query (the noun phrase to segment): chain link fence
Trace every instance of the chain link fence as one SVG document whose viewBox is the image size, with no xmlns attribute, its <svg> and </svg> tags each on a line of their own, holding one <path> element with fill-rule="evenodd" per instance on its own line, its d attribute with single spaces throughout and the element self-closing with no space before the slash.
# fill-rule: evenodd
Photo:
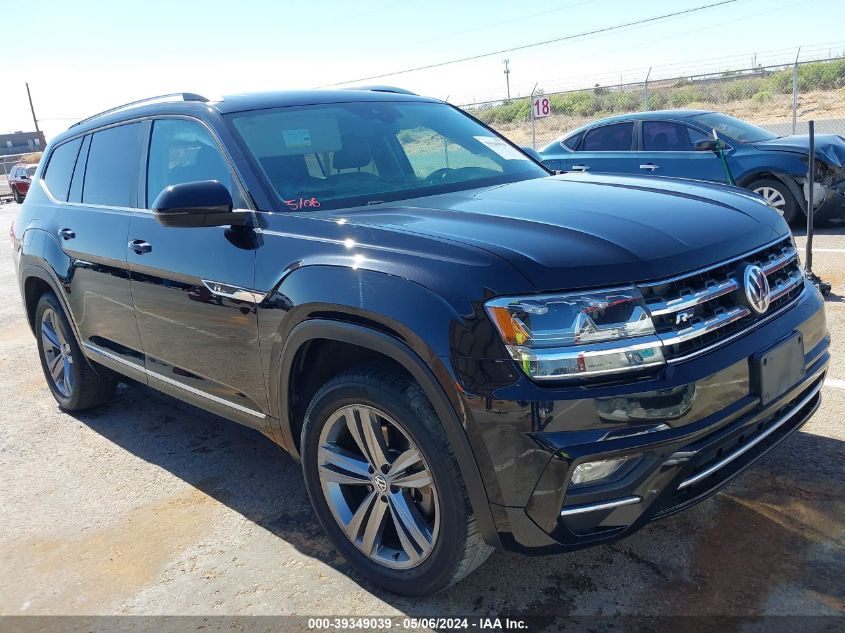
<svg viewBox="0 0 845 633">
<path fill-rule="evenodd" d="M 535 89 L 534 96 L 548 97 L 551 115 L 534 121 L 535 147 L 540 148 L 578 126 L 610 115 L 657 109 L 698 109 L 720 111 L 764 127 L 779 135 L 807 134 L 807 120 L 815 119 L 816 134 L 837 134 L 845 136 L 845 56 L 818 61 L 764 66 L 704 74 L 605 86 L 596 84 L 589 88 L 544 94 L 542 89 Z M 468 104 L 461 106 L 520 145 L 532 145 L 532 97 Z"/>
</svg>

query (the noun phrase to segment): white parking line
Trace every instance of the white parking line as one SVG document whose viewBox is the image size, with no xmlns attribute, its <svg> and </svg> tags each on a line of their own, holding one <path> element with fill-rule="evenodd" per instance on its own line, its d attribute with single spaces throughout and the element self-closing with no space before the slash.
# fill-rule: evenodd
<svg viewBox="0 0 845 633">
<path fill-rule="evenodd" d="M 845 249 L 818 248 L 813 247 L 813 253 L 821 252 L 830 253 L 845 253 Z M 804 246 L 800 246 L 798 250 L 804 250 Z M 801 254 L 804 255 L 803 251 Z"/>
<path fill-rule="evenodd" d="M 829 378 L 826 379 L 824 384 L 825 386 L 840 389 L 845 389 L 845 380 L 833 379 Z"/>
</svg>

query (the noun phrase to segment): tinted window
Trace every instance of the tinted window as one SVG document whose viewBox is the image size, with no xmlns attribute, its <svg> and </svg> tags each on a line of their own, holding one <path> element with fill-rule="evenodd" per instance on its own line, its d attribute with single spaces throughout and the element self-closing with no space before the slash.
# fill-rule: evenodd
<svg viewBox="0 0 845 633">
<path fill-rule="evenodd" d="M 643 141 L 643 150 L 648 151 L 690 151 L 694 149 L 689 127 L 681 124 L 663 121 L 646 121 L 642 123 Z"/>
<path fill-rule="evenodd" d="M 375 203 L 498 184 L 544 176 L 548 174 L 506 141 L 452 107 L 437 103 L 395 102 L 353 102 L 327 105 L 260 110 L 230 115 L 233 126 L 275 190 L 285 208 L 296 211 Z"/>
<path fill-rule="evenodd" d="M 34 165 L 27 168 L 26 173 L 27 177 L 32 178 L 37 170 L 37 166 Z"/>
<path fill-rule="evenodd" d="M 581 151 L 630 151 L 632 146 L 633 126 L 633 122 L 622 123 L 602 126 L 587 131 L 581 147 Z"/>
<path fill-rule="evenodd" d="M 573 151 L 577 149 L 578 145 L 583 137 L 585 132 L 581 131 L 563 140 L 561 144 L 566 147 Z"/>
<path fill-rule="evenodd" d="M 232 195 L 235 208 L 244 208 L 244 204 L 224 158 L 207 129 L 201 124 L 195 121 L 180 119 L 162 119 L 154 122 L 148 160 L 147 201 L 148 208 L 163 189 L 171 185 L 207 180 L 217 180 L 226 186 Z"/>
<path fill-rule="evenodd" d="M 75 139 L 60 145 L 53 150 L 48 163 L 44 180 L 46 187 L 55 198 L 66 202 L 72 173 L 82 140 Z"/>
<path fill-rule="evenodd" d="M 93 134 L 90 146 L 83 188 L 82 202 L 90 204 L 125 207 L 135 207 L 134 194 L 137 178 L 139 139 L 141 124 L 133 123 L 103 130 Z"/>
<path fill-rule="evenodd" d="M 702 132 L 694 128 L 688 128 L 687 128 L 691 143 L 693 144 L 693 149 L 695 143 L 701 140 L 708 139 L 712 138 L 712 135 Z"/>
</svg>

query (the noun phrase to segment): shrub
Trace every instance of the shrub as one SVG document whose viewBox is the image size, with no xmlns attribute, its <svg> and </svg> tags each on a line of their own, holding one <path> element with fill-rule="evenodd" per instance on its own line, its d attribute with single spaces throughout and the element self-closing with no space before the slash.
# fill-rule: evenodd
<svg viewBox="0 0 845 633">
<path fill-rule="evenodd" d="M 757 93 L 761 86 L 761 82 L 753 78 L 738 80 L 725 84 L 724 93 L 724 97 L 726 101 L 736 101 L 750 98 Z"/>
<path fill-rule="evenodd" d="M 765 104 L 773 100 L 773 95 L 770 91 L 766 90 L 762 90 L 752 95 L 752 102 L 759 105 Z"/>
<path fill-rule="evenodd" d="M 669 105 L 674 108 L 677 108 L 685 106 L 691 103 L 706 101 L 703 93 L 699 88 L 687 85 L 673 90 L 669 94 Z"/>
</svg>

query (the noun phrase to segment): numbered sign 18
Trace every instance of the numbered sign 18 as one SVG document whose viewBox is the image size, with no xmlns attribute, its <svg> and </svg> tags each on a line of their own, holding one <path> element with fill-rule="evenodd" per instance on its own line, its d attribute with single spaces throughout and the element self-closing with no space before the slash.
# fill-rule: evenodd
<svg viewBox="0 0 845 633">
<path fill-rule="evenodd" d="M 536 97 L 533 102 L 533 114 L 534 118 L 541 118 L 546 117 L 550 115 L 550 106 L 548 97 Z"/>
</svg>

